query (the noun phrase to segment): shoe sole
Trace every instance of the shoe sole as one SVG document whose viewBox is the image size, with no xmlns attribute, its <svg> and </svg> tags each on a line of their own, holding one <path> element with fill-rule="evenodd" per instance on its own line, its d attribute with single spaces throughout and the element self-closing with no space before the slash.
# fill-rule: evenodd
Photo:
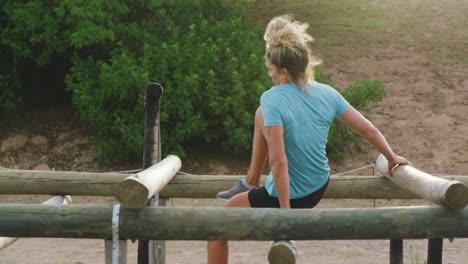
<svg viewBox="0 0 468 264">
<path fill-rule="evenodd" d="M 288 241 L 275 241 L 271 246 L 268 255 L 268 260 L 270 264 L 295 264 L 296 262 L 296 248 L 292 242 Z"/>
<path fill-rule="evenodd" d="M 219 200 L 225 202 L 227 202 L 229 199 L 217 197 L 215 197 Z"/>
</svg>

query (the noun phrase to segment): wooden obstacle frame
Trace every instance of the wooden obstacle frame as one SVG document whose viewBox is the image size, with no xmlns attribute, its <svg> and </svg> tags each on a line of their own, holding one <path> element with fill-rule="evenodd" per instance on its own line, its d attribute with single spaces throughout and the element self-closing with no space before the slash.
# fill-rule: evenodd
<svg viewBox="0 0 468 264">
<path fill-rule="evenodd" d="M 143 171 L 131 176 L 115 173 L 52 172 L 13 170 L 0 170 L 0 194 L 36 194 L 102 196 L 115 196 L 122 205 L 20 205 L 16 204 L 0 205 L 0 236 L 13 237 L 38 237 L 93 238 L 106 240 L 106 263 L 126 263 L 126 239 L 139 239 L 138 263 L 165 263 L 164 240 L 317 240 L 390 239 L 390 264 L 403 263 L 402 239 L 429 239 L 428 264 L 442 263 L 442 242 L 444 238 L 468 238 L 468 193 L 467 189 L 468 177 L 458 176 L 434 177 L 409 166 L 400 166 L 394 170 L 393 177 L 386 175 L 386 161 L 382 156 L 377 159 L 376 167 L 385 176 L 332 176 L 324 198 L 381 199 L 425 199 L 439 205 L 433 206 L 379 208 L 329 209 L 307 209 L 197 208 L 156 208 L 159 197 L 172 198 L 214 198 L 217 192 L 230 188 L 238 177 L 223 175 L 189 175 L 177 173 L 181 166 L 180 158 L 170 156 L 160 161 L 159 102 L 162 91 L 161 85 L 151 84 L 147 86 L 147 98 L 155 104 L 145 102 L 145 146 L 143 158 Z M 147 204 L 155 196 L 153 204 Z"/>
<path fill-rule="evenodd" d="M 141 209 L 121 208 L 119 219 L 119 235 L 121 239 L 196 240 L 225 239 L 230 240 L 281 240 L 285 239 L 304 240 L 364 239 L 391 239 L 391 257 L 402 258 L 401 243 L 403 239 L 429 239 L 430 249 L 428 253 L 440 252 L 442 248 L 441 242 L 443 238 L 468 238 L 468 209 L 451 209 L 447 206 L 418 207 L 331 209 L 306 209 L 302 210 L 266 209 L 185 208 L 163 208 L 145 207 Z M 19 205 L 0 205 L 0 235 L 16 237 L 55 237 L 112 239 L 112 218 L 114 207 L 110 205 L 79 205 L 57 206 Z M 20 171 L 0 171 L 0 178 L 8 176 L 10 180 L 21 175 Z M 343 177 L 331 177 L 330 190 L 334 184 L 340 184 Z M 382 177 L 365 177 L 366 178 L 385 182 L 390 185 L 396 185 Z M 49 181 L 41 174 L 41 180 L 54 186 L 55 181 Z M 363 176 L 350 176 L 347 182 Z M 330 193 L 327 195 L 331 197 L 342 195 Z M 122 182 L 126 178 L 116 175 Z M 61 172 L 48 172 L 54 174 L 61 175 Z M 25 232 L 24 226 L 32 227 Z M 435 254 L 441 261 L 441 254 Z M 118 188 L 113 194 L 118 196 Z M 232 176 L 213 176 L 223 178 Z M 165 177 L 172 177 L 170 172 Z M 83 184 L 85 190 L 89 185 Z"/>
</svg>

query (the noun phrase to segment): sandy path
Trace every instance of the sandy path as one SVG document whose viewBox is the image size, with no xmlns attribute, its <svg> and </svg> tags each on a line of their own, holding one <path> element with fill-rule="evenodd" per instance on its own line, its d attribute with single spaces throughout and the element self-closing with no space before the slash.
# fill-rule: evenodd
<svg viewBox="0 0 468 264">
<path fill-rule="evenodd" d="M 80 264 L 91 264 L 104 263 L 104 242 L 99 240 L 91 240 L 55 239 L 48 238 L 44 239 L 22 239 L 0 254 L 0 263 L 49 264 L 61 264 L 65 263 Z M 359 240 L 357 241 L 296 241 L 299 255 L 298 264 L 322 263 L 320 264 L 353 263 L 372 264 L 389 262 L 389 242 L 380 240 Z M 201 263 L 206 263 L 206 242 L 193 241 L 181 242 L 168 241 L 166 263 L 172 264 Z M 230 242 L 230 264 L 252 264 L 267 263 L 267 255 L 269 242 L 252 242 Z M 444 263 L 465 264 L 468 258 L 466 247 L 468 239 L 460 239 L 451 243 L 444 239 Z M 427 242 L 423 240 L 405 240 L 404 245 L 404 261 L 411 264 L 424 263 L 427 253 Z M 137 257 L 137 245 L 128 242 L 128 264 L 136 263 Z M 44 249 L 38 250 L 38 245 L 49 245 Z"/>
</svg>

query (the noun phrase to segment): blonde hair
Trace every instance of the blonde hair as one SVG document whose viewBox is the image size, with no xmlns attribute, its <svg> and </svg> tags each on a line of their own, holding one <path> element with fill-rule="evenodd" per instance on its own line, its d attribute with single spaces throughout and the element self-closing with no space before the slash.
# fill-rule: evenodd
<svg viewBox="0 0 468 264">
<path fill-rule="evenodd" d="M 279 69 L 284 68 L 288 70 L 289 76 L 289 80 L 300 88 L 302 92 L 307 93 L 308 89 L 308 83 L 314 80 L 314 68 L 321 62 L 313 56 L 309 44 L 313 39 L 306 31 L 308 27 L 308 23 L 301 23 L 295 21 L 290 15 L 274 17 L 269 23 L 264 34 L 264 39 L 266 42 L 266 48 L 265 57 L 274 65 Z"/>
</svg>

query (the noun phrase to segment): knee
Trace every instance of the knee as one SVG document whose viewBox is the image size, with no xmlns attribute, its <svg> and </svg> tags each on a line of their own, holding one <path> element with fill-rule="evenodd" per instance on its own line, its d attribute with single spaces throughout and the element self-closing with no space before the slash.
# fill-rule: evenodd
<svg viewBox="0 0 468 264">
<path fill-rule="evenodd" d="M 216 248 L 220 247 L 225 246 L 227 245 L 227 241 L 217 240 L 210 240 L 212 241 L 208 241 L 208 248 Z"/>
<path fill-rule="evenodd" d="M 248 196 L 249 191 L 245 191 L 238 194 L 237 194 L 227 201 L 223 206 L 226 208 L 247 208 L 251 207 L 250 202 Z"/>
</svg>

